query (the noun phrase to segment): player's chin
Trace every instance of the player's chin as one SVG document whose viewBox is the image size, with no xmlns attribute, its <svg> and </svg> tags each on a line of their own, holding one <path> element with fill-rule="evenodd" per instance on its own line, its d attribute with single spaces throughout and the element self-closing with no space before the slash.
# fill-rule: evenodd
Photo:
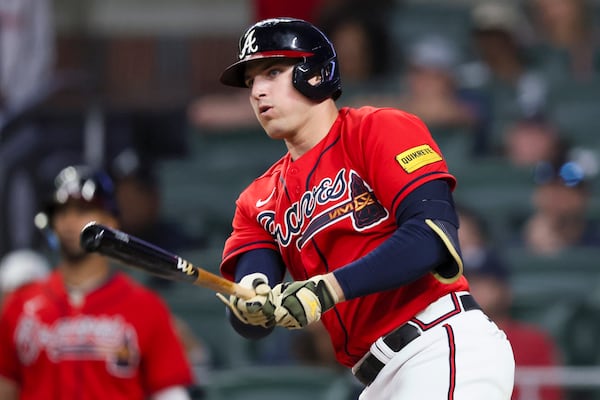
<svg viewBox="0 0 600 400">
<path fill-rule="evenodd" d="M 82 248 L 75 248 L 67 246 L 61 246 L 61 253 L 63 260 L 70 264 L 74 264 L 80 261 L 89 256 L 89 253 L 85 252 Z"/>
<path fill-rule="evenodd" d="M 60 248 L 62 257 L 65 261 L 70 262 L 75 262 L 80 260 L 84 258 L 89 255 L 80 245 L 79 242 L 71 241 L 63 241 Z"/>
<path fill-rule="evenodd" d="M 269 138 L 274 139 L 283 139 L 287 137 L 286 133 L 287 131 L 283 129 L 279 126 L 273 121 L 269 121 L 268 123 L 263 123 L 261 120 L 261 125 Z"/>
</svg>

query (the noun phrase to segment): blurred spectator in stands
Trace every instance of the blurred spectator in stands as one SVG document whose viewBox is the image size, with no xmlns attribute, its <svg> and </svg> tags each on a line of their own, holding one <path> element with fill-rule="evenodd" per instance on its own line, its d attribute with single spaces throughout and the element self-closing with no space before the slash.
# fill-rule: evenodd
<svg viewBox="0 0 600 400">
<path fill-rule="evenodd" d="M 462 96 L 456 78 L 456 69 L 460 60 L 458 52 L 454 45 L 444 37 L 434 34 L 419 38 L 407 51 L 407 72 L 400 76 L 400 83 L 397 87 L 397 91 L 389 95 L 376 96 L 368 99 L 370 103 L 379 106 L 389 106 L 398 108 L 414 114 L 420 117 L 434 133 L 441 131 L 458 128 L 464 129 L 470 132 L 477 125 L 479 116 L 476 105 L 467 98 Z"/>
<path fill-rule="evenodd" d="M 511 123 L 503 134 L 502 141 L 503 141 L 502 154 L 512 166 L 523 168 L 527 168 L 532 167 L 545 160 L 554 159 L 559 158 L 566 145 L 557 128 L 549 122 L 542 118 L 522 118 Z"/>
<path fill-rule="evenodd" d="M 559 253 L 563 249 L 580 246 L 600 246 L 600 228 L 597 221 L 593 220 L 588 213 L 588 208 L 592 193 L 592 180 L 598 173 L 598 161 L 592 151 L 579 149 L 572 149 L 567 152 L 565 157 L 560 157 L 556 160 L 540 162 L 535 168 L 534 174 L 535 188 L 532 195 L 533 212 L 527 219 L 522 228 L 521 244 L 534 253 L 545 255 L 551 255 Z"/>
<path fill-rule="evenodd" d="M 113 167 L 111 172 L 115 178 L 116 184 L 116 194 L 118 203 L 121 210 L 120 220 L 121 228 L 126 232 L 167 249 L 176 251 L 204 246 L 204 239 L 194 237 L 180 229 L 175 223 L 165 220 L 161 213 L 161 198 L 160 185 L 154 169 L 154 165 L 141 159 L 138 154 L 130 149 L 125 149 L 113 162 Z"/>
<path fill-rule="evenodd" d="M 457 46 L 444 37 L 436 34 L 431 34 L 419 38 L 413 45 L 406 49 L 406 70 L 400 77 L 399 89 L 392 99 L 383 101 L 369 100 L 370 104 L 395 107 L 417 115 L 425 122 L 444 153 L 459 144 L 460 153 L 470 157 L 479 154 L 482 150 L 483 139 L 486 135 L 486 127 L 487 123 L 485 107 L 480 98 L 471 91 L 462 91 L 457 78 L 457 67 L 462 61 Z M 450 159 L 455 155 L 446 154 Z"/>
<path fill-rule="evenodd" d="M 0 261 L 0 304 L 2 303 L 2 299 L 20 287 L 32 282 L 42 280 L 49 275 L 51 268 L 50 263 L 43 255 L 32 249 L 20 249 L 7 253 Z"/>
<path fill-rule="evenodd" d="M 343 78 L 343 98 L 341 102 L 349 103 L 354 95 L 363 95 L 370 92 L 378 92 L 389 86 L 391 54 L 392 53 L 390 34 L 385 23 L 384 11 L 388 8 L 373 8 L 365 11 L 364 7 L 350 2 L 350 3 L 331 12 L 325 12 L 320 16 L 319 25 L 335 46 L 341 74 Z"/>
<path fill-rule="evenodd" d="M 473 209 L 461 204 L 457 204 L 457 212 L 459 217 L 460 225 L 458 233 L 463 261 L 466 265 L 477 267 L 481 266 L 486 260 L 495 256 L 490 256 L 495 250 L 490 246 L 493 242 L 487 222 L 480 214 Z"/>
<path fill-rule="evenodd" d="M 336 360 L 335 355 L 331 341 L 322 323 L 318 323 L 312 325 L 307 329 L 300 332 L 292 337 L 292 353 L 300 364 L 315 366 L 327 367 L 341 370 L 341 368 Z"/>
<path fill-rule="evenodd" d="M 328 2 L 328 0 L 315 0 L 293 1 L 269 0 L 253 0 L 253 22 L 263 20 L 269 18 L 273 18 L 285 16 L 302 19 L 310 22 L 314 24 L 323 4 Z"/>
<path fill-rule="evenodd" d="M 241 94 L 236 92 L 234 93 L 218 93 L 203 95 L 191 102 L 188 108 L 188 118 L 191 124 L 200 129 L 213 129 L 225 131 L 241 128 L 259 128 L 254 114 L 251 108 L 248 104 L 248 99 L 245 93 Z"/>
<path fill-rule="evenodd" d="M 509 268 L 499 254 L 499 249 L 492 246 L 492 242 L 488 236 L 485 221 L 480 215 L 468 208 L 460 206 L 458 210 L 460 224 L 459 239 L 463 255 L 464 267 L 464 272 L 469 282 L 471 293 L 489 317 L 505 332 L 511 343 L 513 349 L 517 371 L 519 367 L 547 367 L 560 365 L 561 357 L 559 349 L 553 338 L 546 332 L 537 326 L 514 319 L 511 312 L 513 298 L 510 283 L 510 272 Z M 563 398 L 562 390 L 557 387 L 542 387 L 534 394 L 527 392 L 532 398 L 548 400 L 558 400 Z M 521 399 L 520 394 L 524 389 L 516 385 L 511 399 L 517 400 Z"/>
<path fill-rule="evenodd" d="M 52 2 L 48 0 L 1 0 L 0 5 L 0 161 L 0 243 L 0 255 L 18 248 L 35 247 L 35 231 L 31 222 L 35 213 L 35 202 L 36 192 L 32 162 L 35 158 L 35 153 L 38 148 L 39 128 L 28 116 L 47 98 L 51 91 L 54 68 L 54 32 Z"/>
<path fill-rule="evenodd" d="M 536 70 L 526 51 L 527 37 L 530 33 L 525 17 L 517 5 L 505 1 L 493 0 L 476 4 L 471 11 L 471 37 L 475 60 L 460 67 L 460 85 L 472 88 L 480 92 L 486 100 L 493 123 L 487 145 L 493 152 L 499 146 L 498 137 L 502 129 L 498 127 L 506 121 L 522 118 L 531 118 L 542 114 L 546 106 L 548 86 L 544 76 Z"/>
<path fill-rule="evenodd" d="M 546 71 L 552 80 L 563 80 L 567 78 L 578 80 L 587 80 L 600 77 L 600 32 L 594 11 L 594 6 L 589 0 L 529 0 L 536 35 L 533 49 L 538 58 L 538 62 Z"/>
<path fill-rule="evenodd" d="M 46 89 L 52 77 L 54 65 L 54 30 L 52 14 L 52 2 L 47 0 L 11 0 L 0 2 L 0 126 L 2 126 L 3 116 L 19 111 L 38 98 Z"/>
<path fill-rule="evenodd" d="M 455 72 L 459 62 L 459 55 L 453 44 L 443 37 L 433 35 L 421 38 L 408 51 L 408 69 L 406 79 L 406 90 L 397 103 L 398 108 L 411 112 L 422 118 L 429 126 L 470 127 L 476 122 L 476 116 L 469 104 L 461 99 L 457 91 L 457 84 Z"/>
<path fill-rule="evenodd" d="M 387 7 L 395 6 L 399 0 L 372 0 L 367 3 L 362 0 L 308 0 L 300 1 L 262 0 L 253 0 L 253 22 L 269 18 L 284 17 L 290 17 L 302 19 L 318 25 L 325 14 L 334 14 L 339 12 L 340 8 L 364 8 L 372 14 L 380 9 Z"/>
</svg>

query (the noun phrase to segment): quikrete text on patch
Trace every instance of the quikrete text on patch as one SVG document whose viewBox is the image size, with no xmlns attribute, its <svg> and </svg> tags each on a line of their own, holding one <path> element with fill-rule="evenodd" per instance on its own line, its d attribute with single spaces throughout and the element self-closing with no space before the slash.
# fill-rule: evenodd
<svg viewBox="0 0 600 400">
<path fill-rule="evenodd" d="M 396 160 L 406 172 L 410 173 L 426 165 L 442 160 L 442 157 L 433 149 L 429 145 L 425 144 L 425 145 L 416 146 L 401 153 L 396 156 Z"/>
</svg>

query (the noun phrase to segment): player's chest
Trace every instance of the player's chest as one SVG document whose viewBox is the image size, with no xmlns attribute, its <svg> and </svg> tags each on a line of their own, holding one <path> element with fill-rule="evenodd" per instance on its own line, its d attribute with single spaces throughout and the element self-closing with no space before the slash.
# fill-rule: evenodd
<svg viewBox="0 0 600 400">
<path fill-rule="evenodd" d="M 271 200 L 257 215 L 257 222 L 274 237 L 280 247 L 300 250 L 312 239 L 318 235 L 322 238 L 329 235 L 341 235 L 351 232 L 368 230 L 388 218 L 389 213 L 378 201 L 369 183 L 355 170 L 347 167 L 320 169 L 309 171 L 302 171 L 292 166 L 280 176 L 271 194 Z"/>
</svg>

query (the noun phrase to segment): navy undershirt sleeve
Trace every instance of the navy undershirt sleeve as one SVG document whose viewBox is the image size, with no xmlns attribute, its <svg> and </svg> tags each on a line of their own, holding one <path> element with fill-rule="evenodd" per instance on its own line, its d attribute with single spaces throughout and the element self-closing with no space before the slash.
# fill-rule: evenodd
<svg viewBox="0 0 600 400">
<path fill-rule="evenodd" d="M 258 272 L 266 275 L 269 281 L 269 285 L 272 287 L 281 282 L 283 279 L 285 272 L 285 266 L 278 252 L 270 249 L 257 249 L 246 252 L 240 255 L 237 262 L 235 272 L 235 281 L 238 282 L 245 276 L 249 274 Z"/>
<path fill-rule="evenodd" d="M 235 272 L 235 281 L 238 282 L 246 275 L 257 272 L 265 274 L 268 278 L 269 284 L 272 287 L 281 282 L 285 274 L 285 267 L 279 253 L 270 249 L 256 249 L 242 254 L 238 259 Z M 227 308 L 228 317 L 231 324 L 235 331 L 242 336 L 249 339 L 259 339 L 266 336 L 272 332 L 273 328 L 267 328 L 246 324 L 241 321 Z"/>
<path fill-rule="evenodd" d="M 443 263 L 448 261 L 451 257 L 443 242 L 431 228 L 424 221 L 428 218 L 434 219 L 440 216 L 446 217 L 454 208 L 450 190 L 446 182 L 441 180 L 426 183 L 414 191 L 400 204 L 396 213 L 398 228 L 386 241 L 369 253 L 357 260 L 335 271 L 334 275 L 338 280 L 347 300 L 377 292 L 388 290 L 410 283 L 430 272 Z M 455 218 L 443 218 L 450 219 L 452 223 L 456 224 Z"/>
</svg>

